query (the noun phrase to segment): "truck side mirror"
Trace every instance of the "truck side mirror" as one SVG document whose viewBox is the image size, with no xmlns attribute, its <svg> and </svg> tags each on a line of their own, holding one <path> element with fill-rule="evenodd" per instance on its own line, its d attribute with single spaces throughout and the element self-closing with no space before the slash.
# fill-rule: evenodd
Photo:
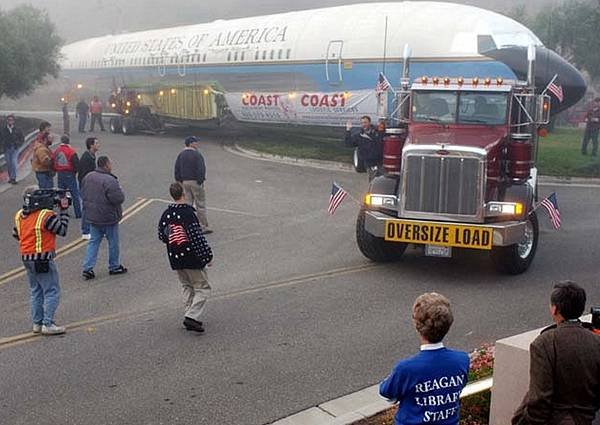
<svg viewBox="0 0 600 425">
<path fill-rule="evenodd" d="M 536 120 L 538 125 L 545 125 L 550 122 L 551 100 L 550 95 L 539 95 L 537 101 L 538 102 L 537 109 L 537 115 Z"/>
</svg>

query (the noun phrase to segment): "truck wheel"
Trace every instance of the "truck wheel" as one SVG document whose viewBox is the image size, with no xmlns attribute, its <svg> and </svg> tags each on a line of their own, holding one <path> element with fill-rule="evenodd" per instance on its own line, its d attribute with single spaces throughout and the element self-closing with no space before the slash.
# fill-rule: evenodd
<svg viewBox="0 0 600 425">
<path fill-rule="evenodd" d="M 117 117 L 112 117 L 110 120 L 109 124 L 110 132 L 114 134 L 121 133 L 122 130 L 121 125 L 121 119 Z"/>
<path fill-rule="evenodd" d="M 353 163 L 355 171 L 359 173 L 364 173 L 366 172 L 366 168 L 364 163 L 362 159 L 359 157 L 358 152 L 358 148 L 355 148 L 353 156 Z"/>
<path fill-rule="evenodd" d="M 123 135 L 130 135 L 134 134 L 135 130 L 135 127 L 132 119 L 128 118 L 124 118 L 121 123 L 121 127 Z"/>
<path fill-rule="evenodd" d="M 528 269 L 534 258 L 537 248 L 539 233 L 539 227 L 537 217 L 535 211 L 529 215 L 527 222 L 523 242 L 504 247 L 498 247 L 493 249 L 491 253 L 491 258 L 499 272 L 515 275 L 523 273 Z"/>
<path fill-rule="evenodd" d="M 375 237 L 366 231 L 365 226 L 365 218 L 366 214 L 364 209 L 361 209 L 358 216 L 356 224 L 356 238 L 359 249 L 364 256 L 375 262 L 390 262 L 399 260 L 406 249 L 407 244 L 403 243 L 387 242 L 382 238 Z"/>
</svg>

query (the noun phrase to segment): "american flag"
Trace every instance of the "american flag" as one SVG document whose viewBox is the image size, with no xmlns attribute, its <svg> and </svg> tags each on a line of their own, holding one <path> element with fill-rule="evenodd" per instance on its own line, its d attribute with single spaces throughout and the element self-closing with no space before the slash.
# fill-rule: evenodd
<svg viewBox="0 0 600 425">
<path fill-rule="evenodd" d="M 331 215 L 333 215 L 338 207 L 342 202 L 348 194 L 344 189 L 335 182 L 333 181 L 331 194 L 329 199 L 328 212 Z"/>
<path fill-rule="evenodd" d="M 379 95 L 384 92 L 388 90 L 390 88 L 390 84 L 389 82 L 383 73 L 379 73 L 379 75 L 375 89 L 377 95 Z"/>
<path fill-rule="evenodd" d="M 185 229 L 182 225 L 169 225 L 169 245 L 180 245 L 189 242 Z"/>
<path fill-rule="evenodd" d="M 561 104 L 564 100 L 564 94 L 562 86 L 555 83 L 556 79 L 549 84 L 548 89 L 559 101 Z"/>
<path fill-rule="evenodd" d="M 553 193 L 549 196 L 541 201 L 540 205 L 546 210 L 549 216 L 552 225 L 555 230 L 558 230 L 561 226 L 560 212 L 559 211 L 557 202 L 556 193 Z"/>
</svg>

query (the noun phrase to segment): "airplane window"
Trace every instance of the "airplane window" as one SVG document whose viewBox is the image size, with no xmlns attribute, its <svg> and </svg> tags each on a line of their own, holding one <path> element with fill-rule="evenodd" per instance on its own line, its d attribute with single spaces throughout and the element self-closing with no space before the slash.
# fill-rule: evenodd
<svg viewBox="0 0 600 425">
<path fill-rule="evenodd" d="M 265 60 L 266 58 L 266 53 L 267 55 L 266 49 L 264 52 L 263 50 L 262 56 L 262 60 Z"/>
<path fill-rule="evenodd" d="M 241 52 L 241 56 L 240 60 L 243 61 L 244 61 L 245 52 Z"/>
<path fill-rule="evenodd" d="M 206 62 L 206 54 L 207 53 L 203 54 L 203 62 Z"/>
<path fill-rule="evenodd" d="M 274 50 L 271 50 L 270 53 L 270 59 L 273 60 L 274 58 Z"/>
<path fill-rule="evenodd" d="M 278 59 L 281 60 L 283 55 L 283 50 L 280 49 L 278 52 Z"/>
<path fill-rule="evenodd" d="M 259 53 L 258 49 L 255 53 L 255 60 L 258 60 L 259 58 Z"/>
<path fill-rule="evenodd" d="M 238 59 L 238 54 L 237 50 L 234 54 L 234 61 L 237 61 Z"/>
<path fill-rule="evenodd" d="M 287 49 L 286 55 L 286 59 L 290 59 L 291 55 L 291 49 Z"/>
<path fill-rule="evenodd" d="M 231 52 L 228 52 L 227 61 L 231 61 Z"/>
</svg>

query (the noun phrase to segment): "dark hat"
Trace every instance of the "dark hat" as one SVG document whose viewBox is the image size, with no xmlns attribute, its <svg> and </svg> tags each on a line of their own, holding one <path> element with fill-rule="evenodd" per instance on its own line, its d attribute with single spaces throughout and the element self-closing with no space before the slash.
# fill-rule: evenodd
<svg viewBox="0 0 600 425">
<path fill-rule="evenodd" d="M 70 138 L 66 135 L 62 135 L 60 139 L 61 143 L 65 144 L 69 144 L 70 142 Z"/>
<path fill-rule="evenodd" d="M 184 141 L 184 142 L 186 146 L 190 146 L 192 143 L 199 142 L 198 138 L 197 138 L 194 136 L 188 136 Z"/>
</svg>

